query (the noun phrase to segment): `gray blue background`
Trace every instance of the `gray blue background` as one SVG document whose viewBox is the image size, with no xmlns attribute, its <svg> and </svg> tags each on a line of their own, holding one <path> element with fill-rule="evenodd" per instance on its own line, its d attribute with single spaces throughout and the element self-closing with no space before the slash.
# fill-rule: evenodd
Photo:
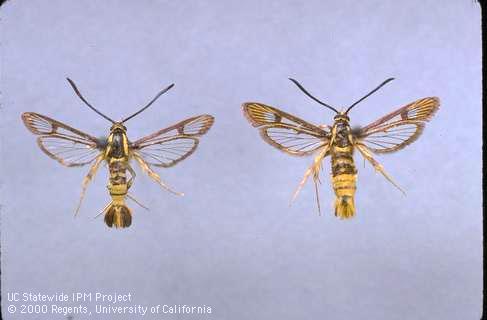
<svg viewBox="0 0 487 320">
<path fill-rule="evenodd" d="M 2 297 L 8 292 L 78 292 L 133 293 L 133 304 L 179 304 L 212 306 L 212 315 L 164 315 L 145 319 L 479 319 L 481 306 L 481 43 L 479 5 L 473 1 L 205 1 L 34 1 L 8 1 L 1 9 L 1 199 Z M 292 193 L 312 159 L 287 156 L 266 144 L 241 115 L 241 102 L 260 101 L 282 109 L 315 124 L 331 124 L 333 113 L 308 99 L 286 78 L 291 76 L 301 81 L 311 92 L 336 108 L 346 107 L 391 75 L 398 78 L 351 111 L 352 124 L 364 125 L 409 102 L 428 96 L 440 96 L 441 108 L 417 142 L 398 153 L 376 157 L 407 192 L 406 198 L 356 154 L 359 173 L 356 198 L 357 216 L 350 221 L 337 220 L 332 213 L 333 194 L 329 178 L 329 160 L 325 160 L 320 191 L 324 216 L 317 216 L 313 185 L 308 183 L 293 206 L 287 207 Z M 177 85 L 146 111 L 127 123 L 129 137 L 133 140 L 194 115 L 208 113 L 216 117 L 215 125 L 203 139 L 196 153 L 173 168 L 158 170 L 163 179 L 175 189 L 187 193 L 183 198 L 167 193 L 140 172 L 132 189 L 137 198 L 152 209 L 148 213 L 132 202 L 133 225 L 127 230 L 109 230 L 101 218 L 92 219 L 108 202 L 106 169 L 101 170 L 89 188 L 78 219 L 72 218 L 87 168 L 65 168 L 42 153 L 20 119 L 22 111 L 40 112 L 96 136 L 107 135 L 110 124 L 83 105 L 65 80 L 66 75 L 74 79 L 88 100 L 109 116 L 118 120 L 136 111 L 164 87 L 173 82 Z M 1 304 L 5 319 L 61 319 L 65 317 L 8 315 L 5 297 Z M 102 319 L 137 319 L 129 315 L 96 317 Z"/>
</svg>

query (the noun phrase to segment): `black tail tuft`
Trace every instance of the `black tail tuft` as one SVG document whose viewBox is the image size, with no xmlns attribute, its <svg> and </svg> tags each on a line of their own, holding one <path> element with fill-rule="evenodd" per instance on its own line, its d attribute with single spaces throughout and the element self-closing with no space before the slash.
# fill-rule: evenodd
<svg viewBox="0 0 487 320">
<path fill-rule="evenodd" d="M 111 204 L 107 210 L 104 219 L 107 226 L 111 227 L 115 226 L 115 228 L 125 228 L 130 226 L 132 221 L 131 212 L 127 206 L 123 205 L 119 205 Z"/>
</svg>

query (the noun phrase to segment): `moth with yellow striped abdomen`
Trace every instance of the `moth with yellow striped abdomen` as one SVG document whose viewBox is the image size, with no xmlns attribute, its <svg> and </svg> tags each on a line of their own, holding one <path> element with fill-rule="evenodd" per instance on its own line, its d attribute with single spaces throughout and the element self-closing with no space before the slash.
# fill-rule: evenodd
<svg viewBox="0 0 487 320">
<path fill-rule="evenodd" d="M 174 83 L 161 91 L 142 109 L 120 121 L 114 121 L 103 114 L 85 100 L 72 80 L 67 79 L 78 96 L 88 107 L 112 123 L 109 136 L 105 139 L 99 139 L 46 116 L 37 113 L 27 112 L 22 114 L 22 119 L 27 128 L 34 134 L 38 136 L 37 142 L 42 151 L 65 166 L 72 167 L 91 164 L 91 168 L 82 183 L 82 191 L 76 213 L 78 213 L 87 187 L 101 164 L 105 161 L 109 170 L 109 181 L 107 186 L 111 199 L 109 203 L 100 214 L 105 214 L 105 222 L 110 227 L 123 228 L 131 226 L 132 217 L 131 210 L 125 205 L 125 199 L 129 198 L 139 204 L 128 192 L 135 178 L 135 172 L 130 165 L 130 160 L 135 160 L 146 174 L 165 189 L 179 195 L 183 194 L 171 190 L 151 167 L 151 165 L 165 168 L 173 166 L 193 153 L 199 144 L 199 137 L 206 133 L 215 121 L 211 115 L 201 115 L 187 119 L 167 128 L 161 130 L 133 142 L 129 141 L 124 123 L 146 109 L 163 94 L 173 87 Z"/>
<path fill-rule="evenodd" d="M 315 154 L 314 161 L 305 173 L 292 198 L 292 202 L 309 177 L 313 177 L 318 208 L 321 212 L 318 194 L 319 175 L 323 160 L 327 155 L 331 157 L 331 169 L 332 185 L 336 196 L 335 203 L 335 216 L 344 219 L 353 217 L 355 213 L 354 197 L 356 188 L 357 170 L 354 163 L 353 155 L 355 148 L 367 160 L 389 181 L 403 192 L 400 188 L 384 170 L 383 166 L 373 158 L 372 154 L 391 153 L 397 151 L 417 140 L 423 130 L 425 122 L 429 121 L 439 107 L 439 99 L 435 97 L 429 97 L 421 99 L 402 107 L 395 111 L 362 128 L 352 129 L 349 123 L 348 111 L 394 78 L 390 78 L 353 104 L 344 111 L 340 111 L 319 100 L 312 95 L 299 83 L 295 79 L 290 79 L 301 90 L 312 99 L 322 105 L 336 112 L 333 125 L 314 125 L 273 107 L 260 103 L 251 102 L 243 104 L 243 113 L 250 123 L 259 129 L 261 137 L 269 144 L 290 155 L 301 156 Z"/>
</svg>

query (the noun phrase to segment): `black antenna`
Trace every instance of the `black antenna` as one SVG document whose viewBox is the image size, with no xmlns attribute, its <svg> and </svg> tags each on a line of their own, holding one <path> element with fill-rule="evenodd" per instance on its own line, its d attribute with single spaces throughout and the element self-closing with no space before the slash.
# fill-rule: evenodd
<svg viewBox="0 0 487 320">
<path fill-rule="evenodd" d="M 389 78 L 386 80 L 373 90 L 363 97 L 350 106 L 345 112 L 346 115 L 355 105 L 356 105 L 378 90 L 383 86 L 389 82 L 395 79 L 396 78 Z"/>
<path fill-rule="evenodd" d="M 174 86 L 174 83 L 173 83 L 166 88 L 159 92 L 147 105 L 135 113 L 121 121 L 121 123 L 123 123 L 141 113 L 142 112 L 155 102 L 159 97 L 170 89 Z"/>
<path fill-rule="evenodd" d="M 81 94 L 75 84 L 71 79 L 67 78 L 66 78 L 67 80 L 70 84 L 79 98 L 90 108 L 94 111 L 101 116 L 114 124 L 116 123 L 116 122 L 103 114 L 95 108 L 89 103 L 87 101 Z"/>
<path fill-rule="evenodd" d="M 336 112 L 336 113 L 340 113 L 336 109 L 321 101 L 316 98 L 309 93 L 297 80 L 290 78 L 289 78 L 295 85 L 309 97 L 320 104 Z"/>
</svg>

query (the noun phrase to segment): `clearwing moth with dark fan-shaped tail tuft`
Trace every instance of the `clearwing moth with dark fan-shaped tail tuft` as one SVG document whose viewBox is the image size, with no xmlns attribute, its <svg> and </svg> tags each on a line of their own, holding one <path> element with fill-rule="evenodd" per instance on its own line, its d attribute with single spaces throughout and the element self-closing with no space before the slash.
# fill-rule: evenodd
<svg viewBox="0 0 487 320">
<path fill-rule="evenodd" d="M 166 190 L 178 195 L 183 194 L 174 191 L 165 184 L 157 173 L 152 169 L 151 165 L 167 168 L 172 166 L 186 158 L 194 152 L 198 145 L 200 136 L 206 133 L 214 123 L 214 118 L 209 115 L 201 115 L 187 119 L 167 128 L 161 130 L 133 142 L 129 141 L 124 123 L 144 111 L 150 106 L 163 94 L 175 85 L 172 84 L 158 93 L 148 104 L 138 111 L 118 122 L 111 119 L 92 106 L 81 94 L 73 81 L 68 77 L 68 81 L 77 95 L 88 107 L 101 116 L 112 123 L 108 139 L 100 139 L 87 134 L 58 121 L 34 112 L 27 112 L 22 114 L 22 119 L 27 128 L 34 134 L 38 136 L 37 142 L 42 151 L 65 166 L 72 167 L 90 164 L 91 168 L 82 183 L 82 191 L 75 215 L 79 211 L 87 186 L 104 160 L 109 168 L 109 181 L 107 186 L 111 199 L 107 206 L 99 213 L 105 215 L 105 222 L 110 227 L 123 228 L 131 226 L 132 217 L 131 211 L 125 203 L 125 199 L 129 198 L 144 208 L 128 191 L 134 182 L 135 173 L 130 164 L 130 160 L 135 160 L 146 174 Z"/>
</svg>

